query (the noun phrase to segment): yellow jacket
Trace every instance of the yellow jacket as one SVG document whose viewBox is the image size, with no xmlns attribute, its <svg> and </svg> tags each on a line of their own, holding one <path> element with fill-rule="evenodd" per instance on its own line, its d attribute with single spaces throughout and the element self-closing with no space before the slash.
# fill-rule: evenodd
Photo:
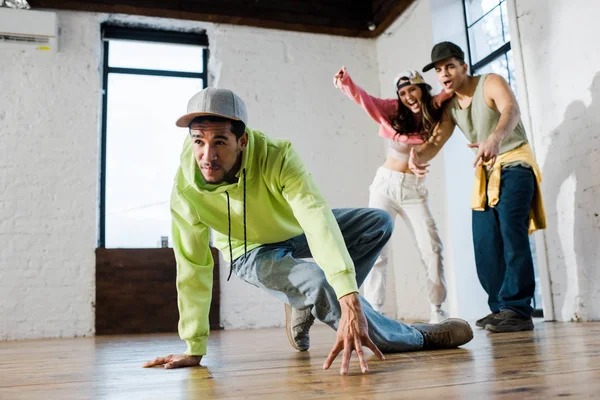
<svg viewBox="0 0 600 400">
<path fill-rule="evenodd" d="M 475 176 L 472 194 L 471 205 L 472 209 L 478 211 L 484 211 L 487 199 L 487 205 L 492 208 L 498 203 L 500 194 L 501 174 L 501 164 L 517 161 L 522 161 L 528 164 L 532 167 L 536 180 L 530 214 L 529 235 L 536 230 L 546 228 L 546 217 L 542 197 L 541 188 L 540 184 L 542 179 L 540 170 L 533 153 L 529 145 L 526 144 L 498 156 L 493 166 L 487 187 L 487 194 L 486 191 L 486 174 L 483 166 L 478 166 L 475 170 Z"/>
</svg>

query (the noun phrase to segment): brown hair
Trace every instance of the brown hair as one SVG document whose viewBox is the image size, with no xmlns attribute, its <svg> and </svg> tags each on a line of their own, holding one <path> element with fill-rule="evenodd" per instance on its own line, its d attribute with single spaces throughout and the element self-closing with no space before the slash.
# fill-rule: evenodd
<svg viewBox="0 0 600 400">
<path fill-rule="evenodd" d="M 412 136 L 419 135 L 425 142 L 430 138 L 437 123 L 441 120 L 443 108 L 435 109 L 432 103 L 432 96 L 426 84 L 418 84 L 422 92 L 421 105 L 421 120 L 415 120 L 414 113 L 403 104 L 398 93 L 398 111 L 391 121 L 391 125 L 396 131 L 396 135 L 403 135 Z"/>
</svg>

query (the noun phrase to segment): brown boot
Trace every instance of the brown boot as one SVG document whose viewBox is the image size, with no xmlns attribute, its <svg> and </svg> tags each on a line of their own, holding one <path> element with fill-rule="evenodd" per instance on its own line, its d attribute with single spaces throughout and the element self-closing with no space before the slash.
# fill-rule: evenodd
<svg viewBox="0 0 600 400">
<path fill-rule="evenodd" d="M 423 346 L 423 350 L 444 349 L 455 348 L 465 344 L 472 340 L 473 336 L 473 332 L 469 324 L 464 320 L 455 318 L 451 318 L 437 324 L 421 323 L 415 323 L 410 326 L 416 329 L 422 334 L 424 339 Z"/>
</svg>

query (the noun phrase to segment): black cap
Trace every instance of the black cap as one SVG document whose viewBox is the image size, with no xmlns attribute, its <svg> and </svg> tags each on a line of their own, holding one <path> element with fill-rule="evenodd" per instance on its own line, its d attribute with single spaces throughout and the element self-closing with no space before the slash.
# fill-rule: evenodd
<svg viewBox="0 0 600 400">
<path fill-rule="evenodd" d="M 427 64 L 421 71 L 426 72 L 433 68 L 436 62 L 452 57 L 455 57 L 459 59 L 464 60 L 464 53 L 462 49 L 454 43 L 450 42 L 441 42 L 434 46 L 431 52 L 431 63 Z"/>
</svg>

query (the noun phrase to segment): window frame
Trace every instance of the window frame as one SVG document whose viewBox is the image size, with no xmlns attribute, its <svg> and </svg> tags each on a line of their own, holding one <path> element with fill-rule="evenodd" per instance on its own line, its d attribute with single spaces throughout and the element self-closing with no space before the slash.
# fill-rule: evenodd
<svg viewBox="0 0 600 400">
<path fill-rule="evenodd" d="M 469 24 L 466 0 L 462 1 L 463 8 L 467 46 L 469 61 L 469 67 L 472 75 L 475 75 L 477 71 L 485 67 L 502 56 L 507 57 L 507 53 L 511 50 L 511 40 L 508 41 L 497 49 L 493 51 L 476 63 L 474 65 L 473 62 L 470 39 L 470 30 L 473 26 L 498 8 L 500 9 L 500 16 L 502 25 L 503 35 L 504 37 L 504 18 L 508 18 L 508 15 L 503 15 L 501 4 L 506 3 L 506 0 L 498 0 L 498 4 L 478 18 L 477 20 Z M 510 84 L 510 72 L 509 75 L 509 86 Z"/>
<path fill-rule="evenodd" d="M 207 88 L 208 70 L 208 38 L 205 31 L 197 32 L 180 32 L 121 26 L 108 24 L 101 24 L 101 36 L 103 47 L 102 92 L 102 99 L 100 145 L 99 197 L 98 206 L 99 210 L 98 219 L 98 229 L 97 248 L 105 248 L 106 240 L 106 206 L 107 128 L 108 84 L 109 74 L 120 74 L 173 77 L 192 78 L 201 78 L 203 83 L 203 88 Z M 194 45 L 203 47 L 203 67 L 202 72 L 191 72 L 137 68 L 110 67 L 108 63 L 111 39 L 163 43 Z"/>
</svg>

